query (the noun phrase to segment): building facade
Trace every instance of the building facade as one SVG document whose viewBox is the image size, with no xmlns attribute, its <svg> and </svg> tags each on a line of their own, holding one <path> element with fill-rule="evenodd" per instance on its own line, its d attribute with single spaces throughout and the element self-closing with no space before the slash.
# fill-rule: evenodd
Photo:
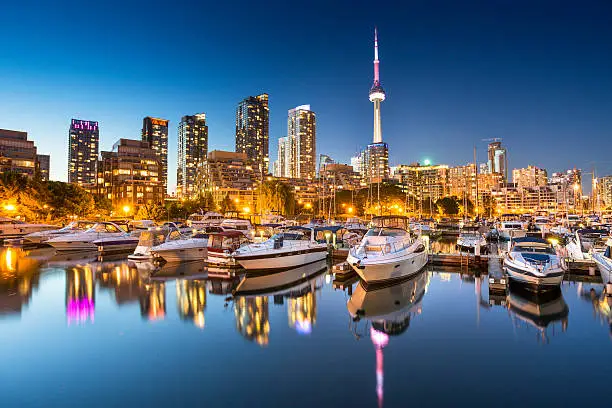
<svg viewBox="0 0 612 408">
<path fill-rule="evenodd" d="M 164 203 L 165 193 L 160 176 L 162 172 L 162 166 L 157 151 L 149 147 L 149 143 L 137 140 L 121 139 L 113 145 L 112 151 L 103 151 L 98 165 L 97 192 L 111 200 L 114 208 L 122 208 L 127 206 L 134 210 L 143 205 L 160 203 Z"/>
<path fill-rule="evenodd" d="M 534 187 L 543 186 L 547 185 L 548 181 L 547 171 L 538 167 L 529 165 L 527 168 L 513 169 L 512 176 L 513 184 L 518 187 Z"/>
<path fill-rule="evenodd" d="M 27 132 L 0 129 L 0 173 L 11 172 L 17 173 L 31 177 L 35 175 L 38 164 L 37 157 L 37 149 L 33 141 L 28 140 Z"/>
<path fill-rule="evenodd" d="M 178 152 L 177 175 L 177 196 L 185 198 L 190 198 L 195 197 L 204 186 L 204 181 L 198 175 L 203 174 L 202 170 L 206 163 L 208 151 L 208 127 L 206 124 L 206 115 L 203 113 L 187 116 L 183 116 L 178 127 Z"/>
<path fill-rule="evenodd" d="M 609 176 L 600 177 L 597 182 L 599 202 L 598 205 L 600 209 L 612 209 L 612 175 L 607 175 Z"/>
<path fill-rule="evenodd" d="M 316 177 L 316 118 L 315 113 L 311 110 L 310 105 L 302 105 L 288 111 L 288 147 L 286 156 L 290 159 L 288 165 L 289 172 L 283 176 L 292 178 L 313 179 Z"/>
<path fill-rule="evenodd" d="M 418 163 L 410 165 L 400 165 L 393 168 L 393 178 L 399 182 L 407 195 L 407 205 L 414 211 L 416 211 L 416 207 L 422 200 L 426 200 L 431 198 L 434 202 L 448 194 L 448 175 L 449 169 L 447 165 L 436 165 L 422 166 Z"/>
<path fill-rule="evenodd" d="M 169 121 L 164 119 L 149 117 L 145 117 L 143 120 L 142 133 L 142 140 L 148 143 L 150 147 L 156 152 L 162 166 L 161 179 L 164 187 L 167 191 L 168 161 L 168 125 Z"/>
<path fill-rule="evenodd" d="M 48 181 L 50 176 L 50 155 L 47 155 L 37 154 L 37 166 L 40 176 L 43 181 Z"/>
<path fill-rule="evenodd" d="M 269 113 L 268 94 L 264 93 L 256 96 L 250 96 L 239 103 L 236 112 L 236 152 L 245 153 L 247 157 L 252 163 L 261 177 L 269 172 Z"/>
<path fill-rule="evenodd" d="M 488 160 L 487 164 L 489 173 L 495 173 L 502 174 L 505 182 L 508 179 L 507 168 L 507 152 L 505 148 L 501 146 L 501 141 L 494 141 L 488 145 Z M 498 138 L 493 140 L 499 140 Z"/>
<path fill-rule="evenodd" d="M 254 166 L 245 153 L 221 151 L 216 150 L 208 153 L 206 164 L 204 168 L 205 189 L 212 194 L 213 200 L 217 207 L 221 208 L 222 202 L 228 197 L 236 211 L 244 213 L 255 213 L 257 210 L 257 197 L 256 183 L 259 178 L 259 168 Z"/>
<path fill-rule="evenodd" d="M 96 166 L 98 161 L 99 143 L 99 127 L 98 122 L 76 119 L 72 119 L 69 131 L 68 178 L 68 182 L 77 184 L 81 186 L 87 185 L 91 186 L 96 184 Z"/>
</svg>

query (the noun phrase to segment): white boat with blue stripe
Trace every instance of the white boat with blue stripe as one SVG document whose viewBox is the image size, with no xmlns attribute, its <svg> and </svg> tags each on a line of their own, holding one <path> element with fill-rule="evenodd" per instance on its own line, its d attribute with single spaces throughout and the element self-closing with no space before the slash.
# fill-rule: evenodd
<svg viewBox="0 0 612 408">
<path fill-rule="evenodd" d="M 504 259 L 504 268 L 508 276 L 513 282 L 526 286 L 527 289 L 538 291 L 543 291 L 559 289 L 564 276 L 565 271 L 560 258 L 557 254 L 551 243 L 540 238 L 526 237 L 513 239 L 510 251 L 506 255 Z"/>
</svg>

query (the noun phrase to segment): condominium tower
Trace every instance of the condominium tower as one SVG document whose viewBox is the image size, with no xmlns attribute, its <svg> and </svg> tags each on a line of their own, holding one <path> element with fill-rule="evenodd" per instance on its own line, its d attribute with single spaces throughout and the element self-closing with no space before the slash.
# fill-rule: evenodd
<svg viewBox="0 0 612 408">
<path fill-rule="evenodd" d="M 68 178 L 68 182 L 80 185 L 93 185 L 96 181 L 96 167 L 98 158 L 99 146 L 99 129 L 98 122 L 76 119 L 72 119 L 69 131 Z"/>
<path fill-rule="evenodd" d="M 284 138 L 279 139 L 278 169 L 281 177 L 308 179 L 314 179 L 316 176 L 316 114 L 311 110 L 310 105 L 302 105 L 288 111 L 288 135 Z"/>
<path fill-rule="evenodd" d="M 269 169 L 269 117 L 268 94 L 264 93 L 256 96 L 249 96 L 240 102 L 236 110 L 236 133 L 235 148 L 237 153 L 245 153 L 247 157 L 260 176 L 268 173 Z"/>
<path fill-rule="evenodd" d="M 142 141 L 147 142 L 150 148 L 156 152 L 162 167 L 160 178 L 165 192 L 167 188 L 168 162 L 168 120 L 150 117 L 145 117 L 143 120 L 142 133 Z"/>
<path fill-rule="evenodd" d="M 191 198 L 197 195 L 201 186 L 204 181 L 198 179 L 206 163 L 208 150 L 208 127 L 206 124 L 206 116 L 203 112 L 189 116 L 183 116 L 178 127 L 178 156 L 177 179 L 177 194 L 181 197 Z"/>
</svg>

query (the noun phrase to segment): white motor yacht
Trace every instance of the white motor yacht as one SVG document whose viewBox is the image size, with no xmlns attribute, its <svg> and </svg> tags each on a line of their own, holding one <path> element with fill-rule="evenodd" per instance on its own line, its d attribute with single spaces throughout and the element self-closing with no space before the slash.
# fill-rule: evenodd
<svg viewBox="0 0 612 408">
<path fill-rule="evenodd" d="M 233 257 L 241 266 L 249 271 L 263 271 L 287 269 L 316 262 L 327 258 L 328 254 L 327 243 L 317 243 L 314 239 L 316 230 L 302 227 L 294 227 L 280 233 L 276 234 L 269 239 L 261 243 L 256 243 L 243 246 L 233 253 Z"/>
<path fill-rule="evenodd" d="M 74 233 L 87 230 L 92 227 L 96 223 L 91 221 L 80 220 L 71 222 L 63 228 L 59 229 L 47 230 L 43 231 L 35 232 L 28 234 L 23 237 L 24 243 L 41 244 L 45 243 L 50 239 L 67 234 Z"/>
<path fill-rule="evenodd" d="M 97 247 L 99 255 L 106 255 L 122 253 L 130 253 L 135 249 L 139 241 L 139 233 L 128 233 L 128 235 L 116 237 L 104 237 L 91 242 Z"/>
<path fill-rule="evenodd" d="M 564 269 L 560 258 L 557 254 L 551 243 L 539 238 L 526 237 L 524 238 L 517 238 L 513 240 L 511 248 L 504 258 L 504 267 L 510 279 L 515 282 L 524 285 L 529 289 L 537 291 L 545 291 L 559 288 L 564 276 Z"/>
<path fill-rule="evenodd" d="M 23 237 L 24 236 L 31 233 L 51 230 L 57 230 L 59 226 L 44 224 L 35 224 L 27 223 L 22 221 L 4 217 L 0 217 L 0 240 L 4 240 Z"/>
<path fill-rule="evenodd" d="M 237 219 L 231 218 L 233 219 L 225 219 L 220 223 L 220 227 L 226 230 L 236 230 L 242 232 L 247 238 L 252 239 L 255 234 L 255 230 L 253 226 L 249 220 L 241 219 Z"/>
<path fill-rule="evenodd" d="M 573 235 L 569 237 L 565 249 L 566 247 L 568 257 L 573 260 L 587 260 L 591 259 L 591 252 L 603 252 L 605 249 L 605 243 L 609 233 L 607 230 L 595 229 L 577 229 Z"/>
<path fill-rule="evenodd" d="M 129 236 L 127 232 L 116 224 L 111 222 L 100 222 L 95 224 L 89 229 L 83 232 L 79 232 L 68 234 L 53 238 L 46 242 L 58 251 L 84 251 L 88 250 L 93 251 L 97 251 L 97 246 L 92 242 L 104 238 L 117 238 Z"/>
<path fill-rule="evenodd" d="M 235 230 L 230 230 L 221 232 L 209 234 L 207 250 L 207 265 L 228 268 L 240 267 L 233 255 L 241 246 L 250 242 L 246 236 L 242 232 Z"/>
<path fill-rule="evenodd" d="M 168 262 L 178 262 L 198 260 L 205 260 L 207 256 L 208 235 L 204 234 L 196 234 L 189 237 L 179 234 L 169 234 L 164 243 L 151 247 L 150 252 L 155 258 L 161 258 Z"/>
<path fill-rule="evenodd" d="M 604 285 L 612 284 L 612 238 L 608 238 L 604 252 L 591 252 L 592 259 L 593 259 L 597 265 Z M 610 292 L 607 293 L 611 294 Z"/>
<path fill-rule="evenodd" d="M 499 237 L 499 239 L 510 241 L 511 239 L 525 237 L 527 230 L 527 226 L 525 222 L 514 220 L 508 221 L 502 221 L 497 229 Z"/>
<path fill-rule="evenodd" d="M 487 249 L 487 243 L 485 235 L 479 230 L 480 226 L 471 226 L 465 225 L 461 228 L 459 236 L 457 239 L 457 246 L 460 250 L 464 250 L 472 252 L 477 252 L 481 254 L 486 253 Z"/>
<path fill-rule="evenodd" d="M 369 285 L 391 280 L 405 278 L 419 272 L 426 264 L 428 260 L 428 255 L 424 244 L 420 237 L 412 235 L 408 230 L 408 218 L 399 216 L 386 216 L 382 217 L 375 217 L 372 221 L 375 226 L 368 231 L 359 245 L 350 249 L 347 261 L 362 279 Z"/>
<path fill-rule="evenodd" d="M 210 226 L 219 226 L 224 219 L 224 216 L 218 213 L 214 212 L 207 212 L 203 214 L 197 213 L 191 214 L 187 219 L 187 225 L 198 229 L 203 228 Z"/>
<path fill-rule="evenodd" d="M 140 234 L 138 242 L 133 254 L 128 256 L 129 260 L 141 262 L 149 261 L 153 259 L 153 254 L 151 253 L 151 249 L 156 246 L 160 245 L 167 241 L 176 240 L 180 238 L 181 234 L 179 231 L 179 227 L 172 223 L 167 223 L 160 227 L 149 228 L 147 231 L 144 231 Z"/>
</svg>

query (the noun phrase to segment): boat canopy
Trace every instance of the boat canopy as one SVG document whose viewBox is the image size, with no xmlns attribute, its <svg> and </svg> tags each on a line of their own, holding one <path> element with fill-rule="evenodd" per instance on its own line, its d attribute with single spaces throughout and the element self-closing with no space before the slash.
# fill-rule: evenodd
<svg viewBox="0 0 612 408">
<path fill-rule="evenodd" d="M 515 243 L 538 243 L 542 244 L 551 245 L 549 242 L 541 238 L 533 237 L 522 237 L 518 238 L 514 238 L 513 241 Z"/>
<path fill-rule="evenodd" d="M 381 216 L 373 217 L 372 222 L 373 225 L 378 228 L 384 228 L 388 227 L 393 228 L 400 228 L 405 230 L 409 230 L 410 219 L 406 216 L 395 216 Z"/>
</svg>

